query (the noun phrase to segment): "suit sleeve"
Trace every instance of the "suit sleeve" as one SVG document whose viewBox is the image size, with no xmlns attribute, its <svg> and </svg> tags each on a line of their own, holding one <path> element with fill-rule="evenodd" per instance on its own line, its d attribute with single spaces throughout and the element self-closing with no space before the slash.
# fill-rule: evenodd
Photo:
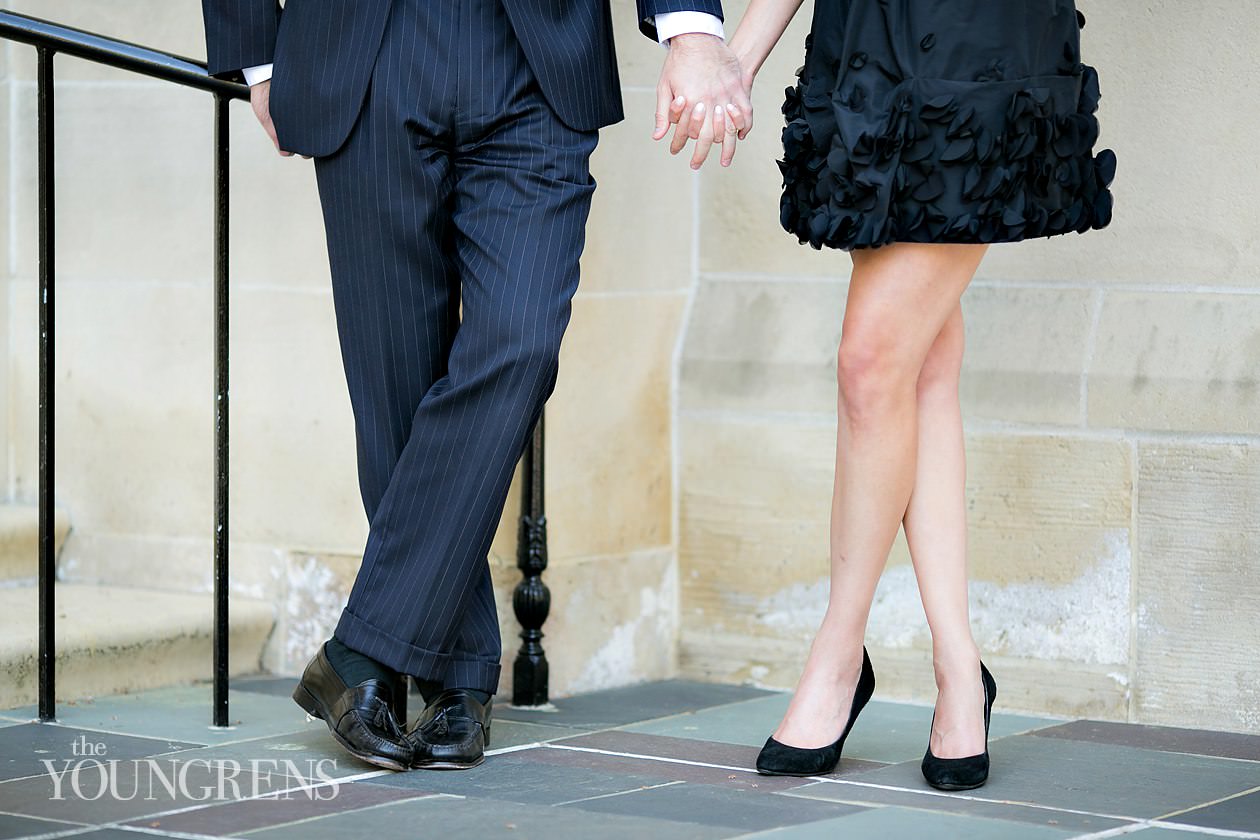
<svg viewBox="0 0 1260 840">
<path fill-rule="evenodd" d="M 211 75 L 239 79 L 243 68 L 272 63 L 281 9 L 277 0 L 202 0 L 203 15 L 207 47 L 208 71 Z"/>
<path fill-rule="evenodd" d="M 721 0 L 636 0 L 640 30 L 645 36 L 657 41 L 657 35 L 654 19 L 656 15 L 670 12 L 689 11 L 705 12 L 723 20 Z"/>
</svg>

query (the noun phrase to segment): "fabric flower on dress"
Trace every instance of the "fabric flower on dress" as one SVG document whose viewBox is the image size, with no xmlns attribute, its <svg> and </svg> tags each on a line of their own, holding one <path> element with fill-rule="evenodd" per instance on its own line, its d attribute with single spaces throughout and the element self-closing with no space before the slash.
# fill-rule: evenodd
<svg viewBox="0 0 1260 840">
<path fill-rule="evenodd" d="M 1099 85 L 1096 70 L 1077 61 L 1061 76 L 1007 80 L 1007 69 L 996 59 L 972 83 L 903 80 L 878 107 L 856 76 L 875 70 L 865 53 L 854 53 L 847 62 L 853 73 L 812 78 L 803 66 L 796 85 L 787 89 L 784 104 L 781 221 L 784 228 L 815 248 L 877 247 L 892 242 L 1001 242 L 1105 227 L 1110 221 L 1113 201 L 1109 189 L 1117 161 L 1109 149 L 1093 155 L 1098 136 Z M 924 36 L 923 50 L 932 49 L 936 39 Z"/>
</svg>

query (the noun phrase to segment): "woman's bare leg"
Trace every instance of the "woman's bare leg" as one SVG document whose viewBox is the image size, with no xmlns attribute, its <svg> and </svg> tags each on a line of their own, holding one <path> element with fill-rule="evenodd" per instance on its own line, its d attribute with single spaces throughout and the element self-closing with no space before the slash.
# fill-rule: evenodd
<svg viewBox="0 0 1260 840">
<path fill-rule="evenodd" d="M 979 675 L 979 653 L 971 632 L 968 609 L 965 488 L 965 456 L 959 385 L 964 347 L 963 312 L 958 304 L 938 334 L 919 374 L 916 392 L 918 411 L 918 457 L 915 482 L 903 523 L 933 641 L 933 658 L 938 694 L 930 747 L 936 757 L 951 758 L 977 754 L 984 750 L 983 708 L 984 694 Z"/>
<path fill-rule="evenodd" d="M 875 588 L 915 485 L 918 442 L 917 384 L 922 366 L 936 338 L 956 308 L 984 253 L 984 245 L 900 244 L 855 253 L 838 357 L 838 429 L 835 484 L 831 522 L 831 589 L 827 611 L 813 643 L 791 705 L 773 737 L 783 743 L 800 747 L 818 747 L 832 742 L 843 732 L 860 668 L 863 637 Z"/>
</svg>

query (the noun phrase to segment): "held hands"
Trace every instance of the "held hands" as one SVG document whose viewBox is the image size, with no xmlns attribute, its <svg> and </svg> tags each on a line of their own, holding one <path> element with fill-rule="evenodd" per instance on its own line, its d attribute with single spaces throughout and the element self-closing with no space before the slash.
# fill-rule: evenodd
<svg viewBox="0 0 1260 840">
<path fill-rule="evenodd" d="M 660 140 L 666 137 L 672 124 L 675 128 L 669 151 L 676 155 L 686 146 L 688 139 L 696 140 L 690 166 L 696 170 L 702 166 L 714 144 L 721 145 L 721 165 L 729 166 L 734 156 L 737 141 L 746 137 L 753 124 L 753 110 L 750 98 L 752 75 L 744 70 L 735 54 L 721 39 L 713 35 L 695 33 L 678 35 L 672 38 L 657 90 L 656 126 L 652 139 Z"/>
</svg>

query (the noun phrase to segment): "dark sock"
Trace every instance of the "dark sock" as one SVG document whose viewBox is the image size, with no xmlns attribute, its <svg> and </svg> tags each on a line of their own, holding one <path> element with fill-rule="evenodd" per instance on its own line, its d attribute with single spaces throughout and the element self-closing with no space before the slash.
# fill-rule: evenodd
<svg viewBox="0 0 1260 840">
<path fill-rule="evenodd" d="M 347 686 L 355 686 L 365 680 L 374 678 L 384 681 L 392 686 L 397 673 L 387 666 L 347 646 L 334 636 L 327 642 L 326 651 L 329 661 L 338 675 Z"/>
<path fill-rule="evenodd" d="M 434 698 L 445 689 L 441 680 L 426 680 L 416 677 L 412 677 L 419 688 L 421 695 L 427 703 Z M 464 688 L 460 689 L 467 692 L 484 705 L 491 699 L 491 694 L 480 690 Z"/>
<path fill-rule="evenodd" d="M 429 680 L 418 677 L 413 677 L 414 682 L 418 688 L 423 699 L 427 702 L 431 699 L 436 697 L 442 690 L 443 686 L 441 680 Z"/>
<path fill-rule="evenodd" d="M 490 693 L 475 689 L 465 688 L 464 690 L 478 700 L 483 705 L 489 702 L 492 695 Z"/>
</svg>

